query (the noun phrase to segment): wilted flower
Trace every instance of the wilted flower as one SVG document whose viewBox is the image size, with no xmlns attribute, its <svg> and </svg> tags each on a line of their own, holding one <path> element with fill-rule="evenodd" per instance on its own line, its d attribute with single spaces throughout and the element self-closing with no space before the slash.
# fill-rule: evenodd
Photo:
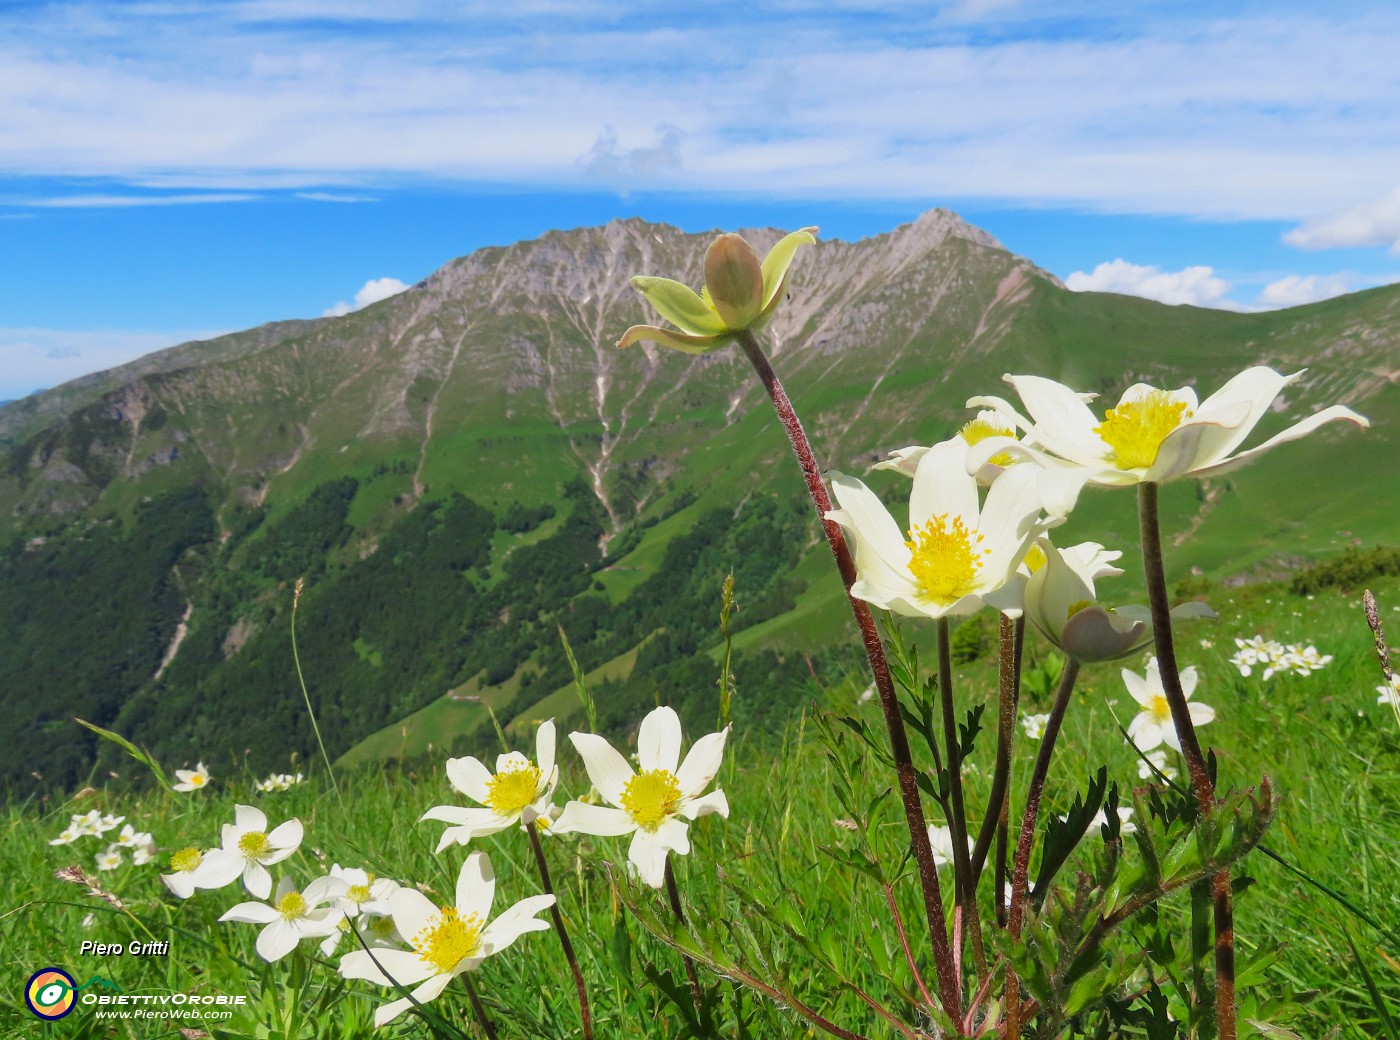
<svg viewBox="0 0 1400 1040">
<path fill-rule="evenodd" d="M 556 736 L 554 721 L 550 718 L 537 728 L 535 762 L 515 751 L 497 756 L 495 775 L 476 757 L 452 758 L 446 762 L 447 776 L 453 788 L 486 808 L 469 808 L 443 805 L 430 808 L 419 820 L 435 820 L 452 824 L 443 834 L 436 849 L 439 853 L 455 842 L 464 845 L 474 838 L 498 833 L 518 822 L 530 824 L 543 814 L 547 824 L 550 801 L 558 781 L 558 769 L 555 762 Z"/>
<path fill-rule="evenodd" d="M 976 480 L 966 472 L 966 444 L 949 440 L 927 450 L 917 467 L 910 496 L 908 541 L 878 496 L 859 480 L 837 473 L 831 475 L 832 492 L 840 508 L 827 512 L 826 519 L 840 523 L 853 542 L 857 576 L 850 595 L 902 615 L 935 618 L 971 614 L 986 604 L 1003 610 L 1020 607 L 1021 590 L 1016 568 L 1045 526 L 1037 522 L 1041 506 L 1035 490 L 1035 473 L 1029 466 L 1010 469 L 993 484 L 980 508 Z"/>
<path fill-rule="evenodd" d="M 626 759 L 601 736 L 573 732 L 569 737 L 583 759 L 591 781 L 605 800 L 618 808 L 569 801 L 553 829 L 557 833 L 582 833 L 600 836 L 634 834 L 628 856 L 643 880 L 654 889 L 662 887 L 668 851 L 683 855 L 690 851 L 687 821 L 712 813 L 728 816 L 728 802 L 722 790 L 703 793 L 718 773 L 729 729 L 706 735 L 695 742 L 679 767 L 682 733 L 679 718 L 672 708 L 664 706 L 655 709 L 642 720 L 638 736 L 640 772 L 634 772 Z"/>
<path fill-rule="evenodd" d="M 256 942 L 256 951 L 265 961 L 274 962 L 289 954 L 304 937 L 322 938 L 335 932 L 343 915 L 339 909 L 324 905 L 342 894 L 346 886 L 343 880 L 323 876 L 311 882 L 304 891 L 297 891 L 291 878 L 283 877 L 279 884 L 272 904 L 251 901 L 237 904 L 218 919 L 222 922 L 231 921 L 265 925 Z"/>
<path fill-rule="evenodd" d="M 1143 709 L 1133 720 L 1128 727 L 1128 736 L 1139 749 L 1147 751 L 1164 744 L 1177 751 L 1181 750 L 1179 740 L 1163 685 L 1157 660 L 1155 656 L 1149 660 L 1144 676 L 1140 676 L 1128 669 L 1123 669 L 1121 674 L 1129 692 Z M 1197 727 L 1210 723 L 1215 717 L 1214 709 L 1198 702 L 1189 704 L 1190 720 Z M 1198 682 L 1198 675 L 1193 665 L 1180 670 L 1180 677 L 1183 699 L 1189 701 Z"/>
<path fill-rule="evenodd" d="M 187 792 L 201 789 L 207 786 L 211 778 L 208 770 L 204 762 L 199 762 L 195 770 L 178 769 L 174 771 L 179 782 L 171 786 L 174 791 Z"/>
<path fill-rule="evenodd" d="M 704 262 L 705 286 L 700 294 L 671 279 L 646 276 L 634 276 L 631 281 L 661 316 L 677 326 L 677 331 L 646 325 L 630 327 L 617 344 L 621 348 L 646 339 L 687 353 L 704 354 L 720 348 L 732 341 L 736 333 L 765 326 L 784 296 L 787 271 L 799 246 L 815 243 L 815 226 L 791 233 L 778 242 L 761 263 L 751 245 L 738 234 L 721 234 L 708 248 Z"/>
<path fill-rule="evenodd" d="M 235 805 L 235 824 L 225 824 L 222 829 L 222 847 L 208 852 L 194 872 L 194 887 L 210 889 L 222 888 L 241 876 L 248 891 L 258 899 L 266 899 L 271 891 L 271 877 L 265 867 L 287 858 L 295 852 L 303 839 L 303 826 L 298 819 L 290 819 L 268 833 L 266 814 L 253 806 Z"/>
<path fill-rule="evenodd" d="M 1046 468 L 1049 478 L 1043 486 L 1047 510 L 1060 515 L 1068 514 L 1085 482 L 1101 486 L 1128 486 L 1143 482 L 1160 483 L 1187 476 L 1198 478 L 1227 473 L 1280 444 L 1299 439 L 1329 421 L 1344 420 L 1366 427 L 1370 422 L 1344 405 L 1329 406 L 1252 449 L 1236 451 L 1286 386 L 1300 379 L 1302 371 L 1286 376 L 1262 366 L 1242 371 L 1199 405 L 1194 389 L 1163 390 L 1139 383 L 1128 388 L 1101 420 L 1088 408 L 1082 396 L 1062 384 L 1042 377 L 1011 375 L 1004 377 L 1016 390 L 1032 419 L 1017 416 L 1017 424 L 1029 432 L 1025 442 L 1004 436 L 987 438 L 968 453 L 972 472 L 1003 451 L 1032 458 Z"/>
<path fill-rule="evenodd" d="M 392 920 L 399 933 L 408 939 L 412 950 L 381 949 L 372 953 L 359 949 L 343 956 L 339 971 L 347 979 L 365 979 L 383 985 L 413 986 L 412 999 L 402 998 L 380 1007 L 375 1014 L 375 1028 L 384 1026 L 415 1003 L 425 1003 L 437 997 L 458 974 L 473 970 L 487 957 L 504 950 L 525 933 L 547 929 L 550 923 L 535 916 L 556 903 L 554 894 L 532 896 L 516 903 L 488 924 L 496 884 L 490 861 L 483 852 L 469 854 L 460 872 L 456 887 L 455 905 L 437 907 L 415 888 L 402 887 L 388 898 Z"/>
</svg>

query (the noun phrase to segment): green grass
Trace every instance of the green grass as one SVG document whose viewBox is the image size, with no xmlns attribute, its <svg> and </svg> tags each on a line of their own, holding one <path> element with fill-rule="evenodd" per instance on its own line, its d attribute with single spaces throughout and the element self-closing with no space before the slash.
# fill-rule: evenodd
<svg viewBox="0 0 1400 1040">
<path fill-rule="evenodd" d="M 441 751 L 386 768 L 370 760 L 402 754 L 403 747 L 365 750 L 337 765 L 347 808 L 342 813 L 315 764 L 297 763 L 310 779 L 285 794 L 259 795 L 237 761 L 210 762 L 216 783 L 204 792 L 180 796 L 132 790 L 127 780 L 142 768 L 128 761 L 122 779 L 99 778 L 69 801 L 41 797 L 11 804 L 1 813 L 0 874 L 7 879 L 0 938 L 16 977 L 0 1007 L 0 1033 L 40 1035 L 18 996 L 21 981 L 46 964 L 60 965 L 82 980 L 99 973 L 128 991 L 246 994 L 251 1002 L 217 1036 L 369 1037 L 373 1009 L 393 996 L 365 982 L 337 989 L 333 960 L 321 964 L 310 942 L 282 963 L 263 967 L 252 950 L 257 927 L 216 921 L 245 895 L 232 887 L 175 901 L 156 877 L 176 848 L 214 844 L 235 803 L 258 804 L 275 824 L 294 815 L 305 823 L 306 839 L 297 855 L 272 870 L 305 881 L 336 862 L 428 887 L 430 898 L 446 900 L 466 849 L 433 853 L 441 824 L 415 822 L 430 805 L 462 802 L 443 777 Z M 1218 712 L 1200 736 L 1219 752 L 1222 786 L 1252 785 L 1267 774 L 1281 798 L 1281 809 L 1265 843 L 1393 929 L 1400 918 L 1400 727 L 1372 692 L 1379 680 L 1357 592 L 1294 596 L 1279 584 L 1211 591 L 1222 620 L 1179 630 L 1180 657 L 1202 673 L 1195 697 Z M 896 952 L 881 894 L 817 850 L 846 840 L 829 762 L 806 728 L 795 725 L 775 744 L 734 733 L 719 780 L 733 807 L 728 821 L 711 816 L 693 825 L 693 852 L 675 864 L 691 912 L 720 923 L 744 912 L 716 878 L 717 865 L 766 905 L 791 904 L 825 945 L 851 953 L 848 964 L 880 1000 L 900 1003 L 877 969 Z M 1384 1034 L 1345 939 L 1350 927 L 1381 998 L 1400 1010 L 1400 948 L 1257 852 L 1243 866 L 1256 883 L 1239 898 L 1236 918 L 1241 963 L 1277 951 L 1250 1000 L 1312 994 L 1306 1012 L 1286 1025 L 1302 1037 L 1366 1038 Z M 681 980 L 679 959 L 618 912 L 602 863 L 624 861 L 627 840 L 560 837 L 545 843 L 589 988 L 599 1037 L 680 1037 L 679 1014 L 643 977 L 649 963 Z M 577 1036 L 577 1019 L 566 967 L 552 933 L 543 932 L 488 960 L 474 977 L 503 1036 Z M 1047 790 L 1046 813 L 1062 813 L 1092 767 L 1103 762 L 1125 790 L 1141 786 L 1134 757 L 1115 729 L 1135 712 L 1114 664 L 1086 669 L 1069 713 Z M 92 857 L 105 845 L 95 837 L 69 847 L 48 845 L 72 814 L 95 808 L 120 815 L 154 834 L 162 853 L 155 864 L 97 874 Z M 1256 635 L 1314 645 L 1335 659 L 1314 676 L 1241 677 L 1229 662 L 1234 638 Z M 124 943 L 148 937 L 134 920 L 52 876 L 54 869 L 81 864 L 171 948 L 167 959 L 78 955 L 83 939 Z M 803 951 L 780 939 L 781 961 L 805 1001 L 867 1036 L 885 1036 L 863 1007 L 806 969 Z M 523 834 L 510 830 L 472 845 L 490 851 L 498 877 L 497 910 L 539 889 Z M 478 724 L 479 704 L 441 701 L 409 720 L 415 740 Z M 746 995 L 725 1007 L 749 1017 L 753 1036 L 811 1036 L 804 1025 Z M 45 1036 L 171 1036 L 173 1027 L 100 1025 L 82 1007 Z M 880 728 L 876 706 L 855 703 L 864 679 L 854 675 L 813 695 Z M 992 746 L 984 734 L 972 758 L 967 804 L 974 820 L 983 812 Z M 985 660 L 959 667 L 958 699 L 968 706 L 990 695 Z M 589 785 L 563 733 L 559 742 L 563 779 L 557 802 L 583 794 Z M 1400 582 L 1388 578 L 1375 587 L 1394 642 L 1400 631 Z M 458 982 L 431 1006 L 449 1021 L 465 1027 L 471 1013 Z M 881 855 L 896 862 L 904 827 L 891 810 L 874 832 Z M 918 940 L 915 882 L 907 874 L 898 889 L 905 918 Z M 887 787 L 891 779 L 869 761 L 859 780 L 866 798 Z M 571 712 L 566 688 L 530 710 L 531 718 Z M 1186 901 L 1173 897 L 1163 907 L 1162 920 L 1179 934 L 1185 927 Z M 1034 744 L 1022 741 L 1013 793 L 1019 801 Z M 426 1037 L 422 1022 L 406 1017 L 381 1036 Z M 511 741 L 532 752 L 529 720 L 515 720 Z M 910 624 L 905 633 L 930 647 L 931 628 Z M 512 692 L 508 684 L 480 695 L 497 704 Z M 282 1021 L 285 1005 L 303 1009 L 300 1022 Z M 630 667 L 630 654 L 593 671 Z M 1029 660 L 1043 657 L 1043 646 L 1031 642 Z"/>
</svg>

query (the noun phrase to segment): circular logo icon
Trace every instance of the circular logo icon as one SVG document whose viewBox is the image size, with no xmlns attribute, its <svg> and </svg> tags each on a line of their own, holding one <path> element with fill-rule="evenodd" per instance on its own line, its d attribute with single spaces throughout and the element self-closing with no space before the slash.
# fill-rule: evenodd
<svg viewBox="0 0 1400 1040">
<path fill-rule="evenodd" d="M 33 974 L 25 987 L 25 1001 L 30 1011 L 43 1020 L 55 1020 L 65 1017 L 74 1009 L 76 1003 L 75 994 L 76 983 L 68 973 L 56 967 L 48 967 Z"/>
</svg>

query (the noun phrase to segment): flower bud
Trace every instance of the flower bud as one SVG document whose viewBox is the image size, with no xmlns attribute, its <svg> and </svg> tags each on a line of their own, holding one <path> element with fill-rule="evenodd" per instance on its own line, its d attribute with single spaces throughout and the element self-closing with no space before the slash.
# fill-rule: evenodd
<svg viewBox="0 0 1400 1040">
<path fill-rule="evenodd" d="M 762 312 L 764 289 L 762 267 L 755 251 L 745 239 L 735 233 L 725 233 L 716 238 L 707 251 L 704 264 L 705 283 L 712 304 L 728 329 L 744 329 L 753 324 Z"/>
</svg>

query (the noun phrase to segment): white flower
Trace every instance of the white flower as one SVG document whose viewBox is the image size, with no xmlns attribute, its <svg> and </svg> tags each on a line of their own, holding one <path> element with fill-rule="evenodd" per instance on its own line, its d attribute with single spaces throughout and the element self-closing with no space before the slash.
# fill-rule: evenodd
<svg viewBox="0 0 1400 1040">
<path fill-rule="evenodd" d="M 331 867 L 330 876 L 345 882 L 345 891 L 337 897 L 336 906 L 349 918 L 354 918 L 362 912 L 388 914 L 388 898 L 401 887 L 398 882 L 388 878 L 380 878 L 360 868 L 344 868 L 336 864 Z"/>
<path fill-rule="evenodd" d="M 1134 810 L 1130 807 L 1118 807 L 1116 813 L 1120 822 L 1120 835 L 1129 835 L 1136 832 L 1137 828 L 1130 820 Z M 1087 832 L 1096 832 L 1096 828 L 1100 828 L 1106 825 L 1107 821 L 1105 810 L 1101 807 L 1089 823 Z M 1060 817 L 1061 820 L 1068 820 L 1067 814 Z"/>
<path fill-rule="evenodd" d="M 103 852 L 96 855 L 97 868 L 101 871 L 107 871 L 116 869 L 122 865 L 124 861 L 120 845 L 112 844 Z"/>
<path fill-rule="evenodd" d="M 1199 642 L 1201 649 L 1209 649 L 1213 647 L 1213 641 L 1202 637 Z"/>
<path fill-rule="evenodd" d="M 179 781 L 171 787 L 174 791 L 187 792 L 201 789 L 207 786 L 211 778 L 208 770 L 203 762 L 199 762 L 195 770 L 188 770 L 178 769 L 174 772 Z"/>
<path fill-rule="evenodd" d="M 161 875 L 162 880 L 168 889 L 180 899 L 188 899 L 198 887 L 220 887 L 218 886 L 200 886 L 196 884 L 196 872 L 203 862 L 204 853 L 196 847 L 186 847 L 172 854 L 170 862 L 172 873 Z"/>
<path fill-rule="evenodd" d="M 1389 686 L 1382 684 L 1374 687 L 1378 696 L 1377 704 L 1389 704 L 1400 712 L 1400 674 L 1393 674 Z"/>
<path fill-rule="evenodd" d="M 967 445 L 959 439 L 932 446 L 922 457 L 914 476 L 909 505 L 908 541 L 878 496 L 857 479 L 838 473 L 831 474 L 832 494 L 841 508 L 829 511 L 825 518 L 840 523 L 853 543 L 857 577 L 850 595 L 902 615 L 935 618 L 971 614 L 986 604 L 1002 610 L 1020 608 L 1022 580 L 1015 571 L 1044 526 L 1037 521 L 1041 507 L 1033 467 L 1013 467 L 996 479 L 980 507 L 977 480 L 967 472 Z"/>
<path fill-rule="evenodd" d="M 109 831 L 114 829 L 126 819 L 125 816 L 118 816 L 107 814 L 100 817 L 96 825 L 98 835 L 104 835 Z"/>
<path fill-rule="evenodd" d="M 928 834 L 934 861 L 936 867 L 940 868 L 954 863 L 954 847 L 950 827 L 938 825 L 928 825 Z M 970 854 L 975 846 L 970 834 L 967 839 L 968 850 Z"/>
<path fill-rule="evenodd" d="M 1236 452 L 1285 387 L 1301 378 L 1302 371 L 1285 376 L 1263 366 L 1241 372 L 1200 404 L 1192 387 L 1164 391 L 1141 383 L 1129 387 L 1102 420 L 1091 411 L 1080 394 L 1055 381 L 1033 376 L 1006 375 L 1005 380 L 1015 388 L 1031 418 L 1015 417 L 1017 425 L 1027 432 L 1026 441 L 990 436 L 970 450 L 968 464 L 971 473 L 1002 452 L 1032 458 L 1049 474 L 1042 486 L 1047 511 L 1066 516 L 1086 482 L 1101 486 L 1128 486 L 1143 482 L 1160 483 L 1188 476 L 1197 478 L 1227 473 L 1280 444 L 1299 439 L 1328 422 L 1343 419 L 1366 428 L 1368 420 L 1342 405 L 1329 406 L 1252 449 Z"/>
<path fill-rule="evenodd" d="M 71 844 L 79 838 L 86 835 L 71 826 L 61 831 L 58 837 L 49 841 L 49 845 L 66 845 Z"/>
<path fill-rule="evenodd" d="M 116 840 L 116 844 L 129 848 L 135 848 L 144 841 L 148 842 L 152 839 L 150 835 L 135 831 L 134 825 L 128 823 L 123 826 Z"/>
<path fill-rule="evenodd" d="M 1128 736 L 1139 749 L 1147 751 L 1164 744 L 1176 751 L 1181 751 L 1179 740 L 1164 689 L 1157 660 L 1154 656 L 1148 663 L 1145 674 L 1140 676 L 1128 669 L 1122 669 L 1122 677 L 1129 692 L 1143 709 L 1133 720 L 1128 727 Z M 1198 702 L 1189 704 L 1189 715 L 1194 726 L 1203 726 L 1215 718 L 1214 709 Z M 1189 666 L 1179 672 L 1183 698 L 1189 701 L 1197 685 L 1198 677 L 1195 667 Z"/>
<path fill-rule="evenodd" d="M 1027 739 L 1036 741 L 1041 740 L 1050 717 L 1049 713 L 1039 714 L 1029 714 L 1023 713 L 1020 720 Z"/>
<path fill-rule="evenodd" d="M 1175 779 L 1177 771 L 1167 763 L 1166 750 L 1160 749 L 1149 751 L 1144 755 L 1148 761 L 1138 760 L 1138 775 L 1140 779 L 1149 780 L 1156 780 L 1158 771 L 1168 779 Z"/>
<path fill-rule="evenodd" d="M 335 932 L 343 915 L 340 910 L 324 905 L 344 892 L 345 882 L 339 879 L 322 877 L 311 882 L 304 891 L 297 891 L 290 877 L 283 877 L 279 883 L 274 901 L 270 904 L 262 902 L 244 902 L 233 907 L 218 919 L 222 922 L 231 921 L 264 925 L 256 942 L 256 951 L 266 962 L 275 962 L 290 953 L 304 937 L 320 938 Z"/>
<path fill-rule="evenodd" d="M 70 829 L 80 836 L 90 835 L 95 836 L 102 834 L 101 825 L 104 815 L 98 810 L 92 810 L 85 814 L 73 814 L 70 818 Z"/>
<path fill-rule="evenodd" d="M 497 757 L 495 775 L 476 757 L 450 758 L 445 765 L 448 779 L 455 790 L 486 807 L 475 808 L 441 805 L 429 809 L 419 820 L 434 820 L 453 824 L 442 835 L 436 851 L 441 852 L 454 843 L 467 844 L 471 839 L 498 833 L 518 822 L 530 824 L 547 811 L 558 780 L 558 769 L 555 762 L 556 736 L 554 722 L 550 719 L 539 725 L 536 735 L 536 758 L 533 762 L 521 753 L 512 751 Z"/>
<path fill-rule="evenodd" d="M 287 791 L 293 786 L 302 782 L 305 778 L 299 773 L 294 775 L 288 774 L 273 774 L 264 780 L 256 782 L 255 787 L 260 793 L 271 793 Z"/>
<path fill-rule="evenodd" d="M 279 862 L 295 852 L 303 839 L 303 826 L 298 819 L 288 820 L 268 833 L 266 815 L 255 807 L 235 805 L 235 824 L 225 824 L 222 829 L 221 848 L 208 851 L 194 875 L 195 887 L 210 889 L 222 888 L 241 876 L 248 891 L 258 899 L 267 899 L 272 887 L 266 866 Z"/>
<path fill-rule="evenodd" d="M 132 862 L 136 865 L 144 865 L 154 860 L 157 853 L 157 848 L 152 835 L 140 832 L 137 836 L 138 841 L 133 846 Z"/>
<path fill-rule="evenodd" d="M 364 979 L 383 985 L 413 986 L 412 1000 L 423 1004 L 437 997 L 458 974 L 473 970 L 487 957 L 506 949 L 525 933 L 547 929 L 550 923 L 535 916 L 556 903 L 553 894 L 532 896 L 513 905 L 488 924 L 496 887 L 489 857 L 477 851 L 468 856 L 457 881 L 454 905 L 437 907 L 415 888 L 401 887 L 389 897 L 391 918 L 398 932 L 409 940 L 411 950 L 381 949 L 372 953 L 359 949 L 343 956 L 339 970 L 346 979 Z M 413 1004 L 404 997 L 380 1007 L 375 1014 L 375 1028 L 384 1026 Z"/>
<path fill-rule="evenodd" d="M 603 798 L 617 809 L 570 801 L 553 828 L 556 833 L 584 833 L 599 836 L 634 834 L 628 858 L 637 868 L 641 878 L 654 889 L 662 887 L 668 851 L 683 855 L 690 851 L 687 821 L 712 813 L 728 816 L 728 802 L 722 790 L 703 793 L 718 773 L 729 728 L 697 739 L 678 768 L 683 733 L 676 711 L 664 706 L 655 709 L 642 720 L 638 736 L 639 772 L 634 772 L 624 757 L 603 738 L 594 734 L 574 733 L 569 736 L 585 765 L 591 781 Z"/>
</svg>

